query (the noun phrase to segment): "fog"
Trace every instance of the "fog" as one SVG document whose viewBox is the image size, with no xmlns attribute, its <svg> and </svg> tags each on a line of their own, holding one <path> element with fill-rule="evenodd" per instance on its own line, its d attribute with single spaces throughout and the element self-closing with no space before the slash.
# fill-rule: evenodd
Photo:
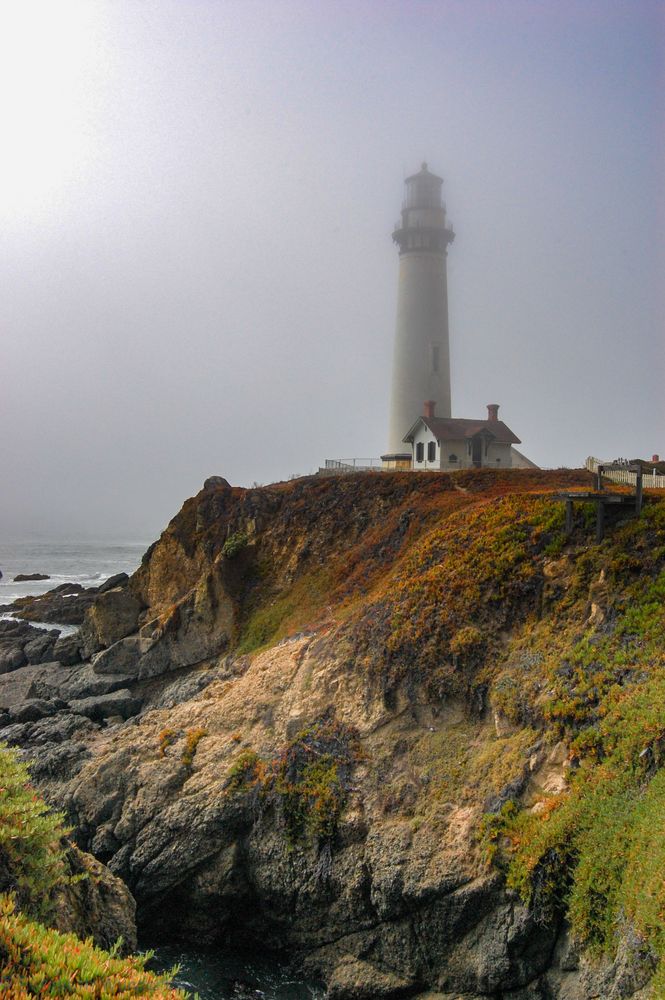
<svg viewBox="0 0 665 1000">
<path fill-rule="evenodd" d="M 400 2 L 134 0 L 16 3 L 0 9 L 3 151 L 0 163 L 1 470 L 0 537 L 96 537 L 150 540 L 208 475 L 222 475 L 234 484 L 266 483 L 314 471 L 328 457 L 379 456 L 386 446 L 398 260 L 390 235 L 402 201 L 403 179 L 425 160 L 443 178 L 446 203 L 457 234 L 448 258 L 453 415 L 483 417 L 488 401 L 501 403 L 501 416 L 522 440 L 521 450 L 541 466 L 580 465 L 587 455 L 641 457 L 665 453 L 663 344 L 665 9 L 661 2 Z"/>
</svg>

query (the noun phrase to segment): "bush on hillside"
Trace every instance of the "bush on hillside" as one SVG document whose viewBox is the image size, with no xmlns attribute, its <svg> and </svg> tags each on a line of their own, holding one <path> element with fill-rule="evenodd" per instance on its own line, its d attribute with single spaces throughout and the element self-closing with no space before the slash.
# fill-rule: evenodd
<svg viewBox="0 0 665 1000">
<path fill-rule="evenodd" d="M 0 996 L 5 1000 L 28 1000 L 35 997 L 67 998 L 71 997 L 128 1000 L 139 995 L 164 1000 L 183 1000 L 185 993 L 168 987 L 169 974 L 155 975 L 144 970 L 149 956 L 120 959 L 115 951 L 108 952 L 95 947 L 90 941 L 82 942 L 75 935 L 58 933 L 37 921 L 49 919 L 54 890 L 67 879 L 65 857 L 68 845 L 61 815 L 52 812 L 29 784 L 28 769 L 7 746 L 0 745 Z"/>
</svg>

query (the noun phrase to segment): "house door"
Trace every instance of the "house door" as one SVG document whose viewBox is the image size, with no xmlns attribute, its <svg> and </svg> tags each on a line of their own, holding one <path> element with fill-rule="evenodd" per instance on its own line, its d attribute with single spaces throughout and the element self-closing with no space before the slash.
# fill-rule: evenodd
<svg viewBox="0 0 665 1000">
<path fill-rule="evenodd" d="M 483 442 L 481 436 L 477 436 L 472 439 L 472 462 L 474 467 L 482 467 L 482 450 Z"/>
</svg>

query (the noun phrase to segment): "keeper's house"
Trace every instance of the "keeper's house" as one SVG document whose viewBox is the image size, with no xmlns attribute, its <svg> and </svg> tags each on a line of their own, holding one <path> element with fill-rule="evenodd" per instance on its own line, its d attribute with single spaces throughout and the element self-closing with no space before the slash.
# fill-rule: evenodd
<svg viewBox="0 0 665 1000">
<path fill-rule="evenodd" d="M 484 467 L 501 468 L 536 467 L 512 446 L 522 442 L 498 417 L 498 404 L 488 404 L 488 417 L 484 420 L 441 418 L 435 416 L 435 402 L 428 401 L 424 405 L 424 413 L 413 425 L 403 439 L 405 443 L 411 444 L 412 454 L 411 469 L 416 470 L 449 470 Z"/>
</svg>

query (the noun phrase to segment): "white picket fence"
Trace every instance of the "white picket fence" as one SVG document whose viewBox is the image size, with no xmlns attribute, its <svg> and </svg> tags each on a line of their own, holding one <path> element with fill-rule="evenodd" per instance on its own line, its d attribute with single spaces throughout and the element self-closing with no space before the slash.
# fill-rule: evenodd
<svg viewBox="0 0 665 1000">
<path fill-rule="evenodd" d="M 628 469 L 606 468 L 602 475 L 611 481 L 616 483 L 635 487 L 637 478 L 636 473 L 626 470 Z M 654 488 L 665 489 L 665 475 L 659 475 L 654 473 L 650 473 L 645 470 L 642 476 L 642 484 L 644 489 Z M 595 473 L 599 465 L 608 466 L 614 464 L 610 461 L 600 460 L 594 457 L 589 456 L 586 461 L 585 465 L 588 471 Z"/>
</svg>

